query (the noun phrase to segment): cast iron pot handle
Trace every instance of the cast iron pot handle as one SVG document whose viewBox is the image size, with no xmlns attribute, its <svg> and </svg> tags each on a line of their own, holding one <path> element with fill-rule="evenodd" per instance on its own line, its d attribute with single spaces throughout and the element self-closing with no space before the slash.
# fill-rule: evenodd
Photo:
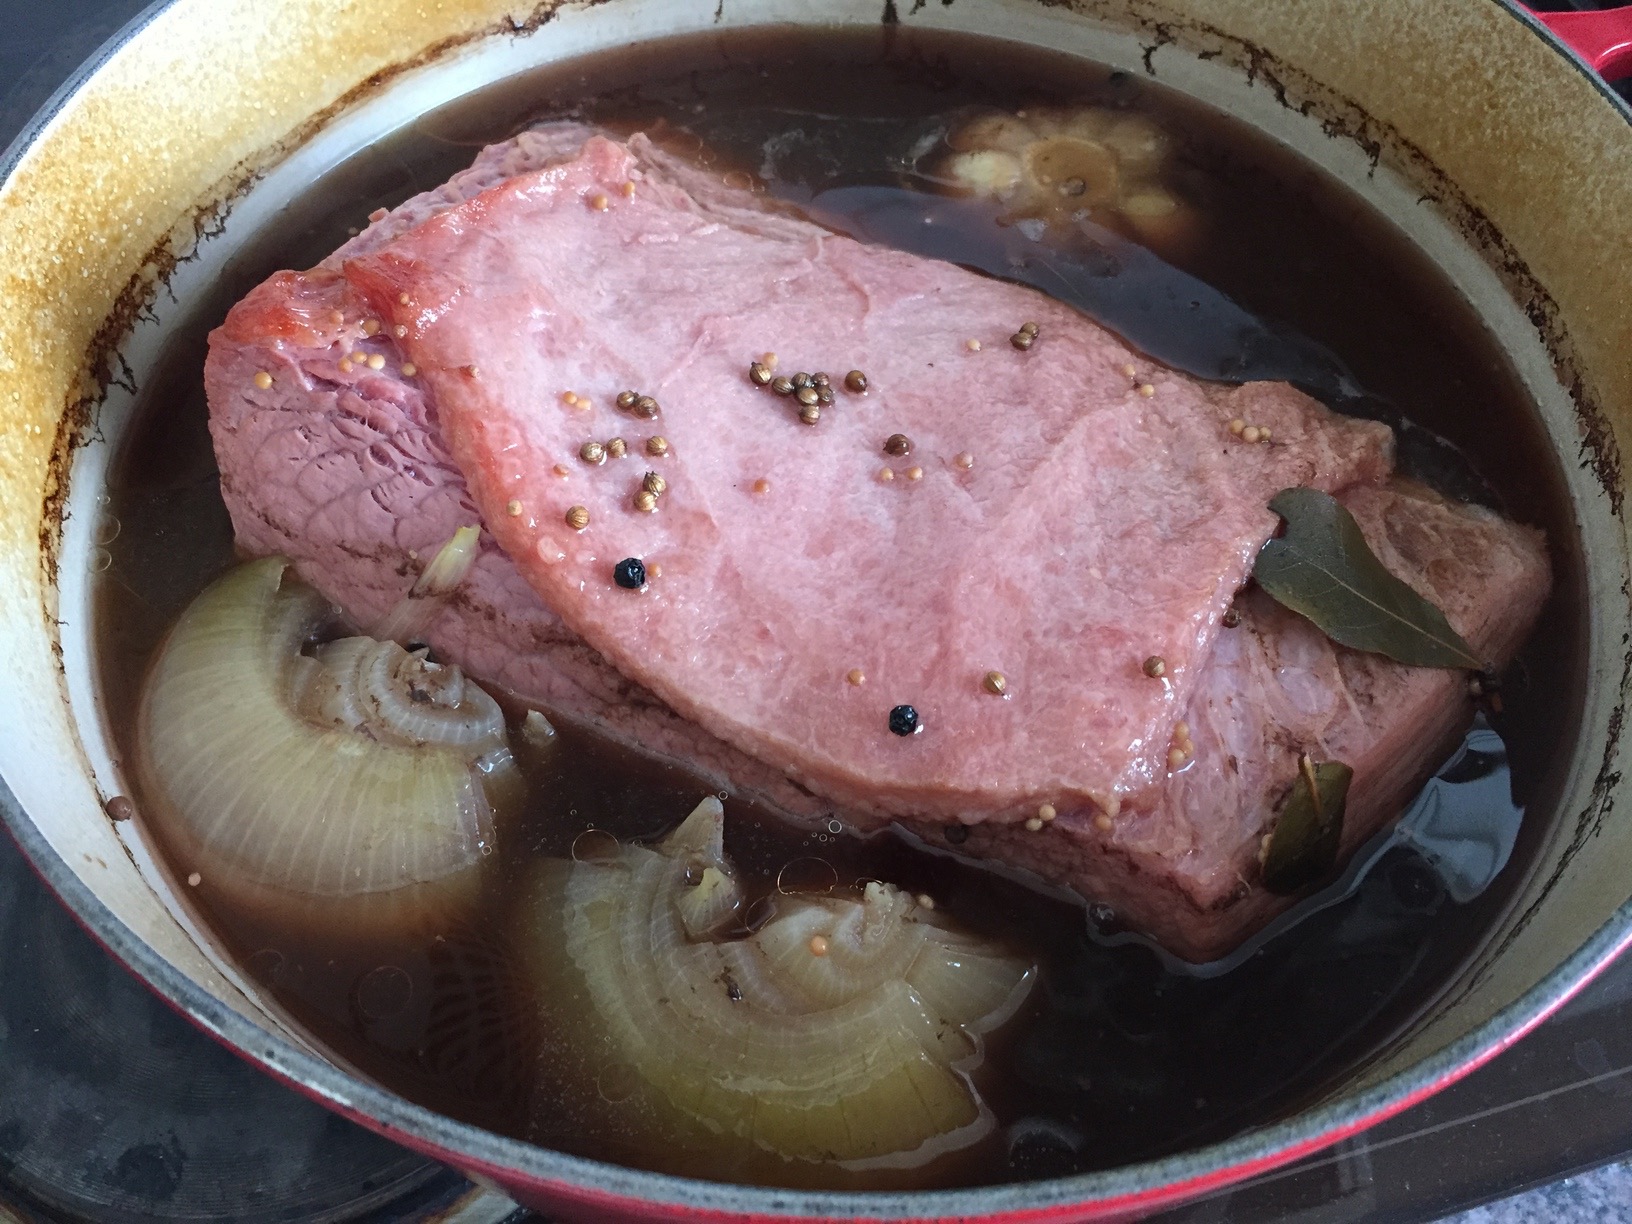
<svg viewBox="0 0 1632 1224">
<path fill-rule="evenodd" d="M 1534 12 L 1534 16 L 1601 76 L 1610 79 L 1632 75 L 1632 5 L 1605 10 L 1581 11 Z"/>
</svg>

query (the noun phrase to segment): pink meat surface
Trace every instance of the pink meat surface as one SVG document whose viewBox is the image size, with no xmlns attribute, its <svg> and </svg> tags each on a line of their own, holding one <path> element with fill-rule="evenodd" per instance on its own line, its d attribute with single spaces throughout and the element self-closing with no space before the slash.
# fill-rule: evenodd
<svg viewBox="0 0 1632 1224">
<path fill-rule="evenodd" d="M 252 556 L 282 554 L 296 561 L 298 572 L 364 628 L 380 623 L 406 594 L 419 571 L 460 526 L 482 522 L 442 439 L 435 404 L 402 369 L 404 358 L 389 331 L 374 331 L 335 269 L 348 254 L 364 251 L 498 182 L 577 150 L 589 133 L 572 125 L 557 125 L 487 148 L 470 169 L 385 215 L 314 270 L 276 275 L 247 295 L 212 337 L 204 375 L 222 490 L 240 549 Z M 750 793 L 792 817 L 808 820 L 831 813 L 831 806 L 793 785 L 784 775 L 714 739 L 608 665 L 543 604 L 488 533 L 470 575 L 424 635 L 444 655 L 489 684 L 660 758 L 685 764 L 713 783 Z M 273 380 L 264 390 L 255 384 L 263 372 Z"/>
<path fill-rule="evenodd" d="M 1391 453 L 1386 428 L 1338 417 L 1282 384 L 1225 390 L 1149 366 L 1103 329 L 1041 295 L 942 263 L 841 238 L 801 218 L 767 212 L 749 193 L 680 172 L 644 144 L 590 137 L 575 158 L 506 180 L 342 266 L 344 280 L 392 327 L 438 407 L 443 435 L 490 530 L 542 600 L 618 669 L 716 736 L 858 814 L 1021 820 L 1041 801 L 1114 807 L 1158 779 L 1168 736 L 1224 609 L 1276 521 L 1264 504 L 1290 484 L 1337 488 L 1384 473 Z M 751 356 L 778 352 L 788 367 L 866 370 L 872 390 L 838 398 L 814 428 L 745 374 Z M 612 568 L 623 557 L 641 557 L 661 570 L 641 593 L 616 586 Z M 623 435 L 638 459 L 585 464 L 580 447 Z M 614 400 L 629 387 L 661 401 L 656 422 L 620 414 Z M 1247 445 L 1226 430 L 1232 416 L 1273 428 L 1276 445 Z M 654 514 L 633 504 L 648 466 L 668 483 Z M 918 710 L 920 735 L 891 735 L 887 714 L 902 702 Z M 914 451 L 880 478 L 886 436 L 911 437 Z M 1005 340 L 1026 319 L 1042 327 L 1029 353 Z M 1008 697 L 995 700 L 980 683 L 993 668 L 1008 676 Z M 670 453 L 649 465 L 644 442 L 661 432 Z M 575 531 L 564 519 L 570 506 L 588 508 L 589 528 Z M 1153 655 L 1166 664 L 1159 681 L 1141 669 Z"/>
<path fill-rule="evenodd" d="M 1114 907 L 1121 920 L 1190 960 L 1220 957 L 1292 902 L 1258 887 L 1260 846 L 1298 775 L 1299 754 L 1349 764 L 1355 771 L 1345 814 L 1343 856 L 1396 815 L 1466 728 L 1473 714 L 1465 673 L 1407 666 L 1337 646 L 1307 621 L 1254 590 L 1239 600 L 1239 626 L 1223 630 L 1198 679 L 1183 720 L 1195 750 L 1147 804 L 1126 806 L 1110 829 L 1099 828 L 1089 813 L 1069 812 L 1037 831 L 995 826 L 972 827 L 957 852 L 1018 867 Z M 1340 495 L 1384 565 L 1437 605 L 1482 658 L 1509 660 L 1530 630 L 1551 588 L 1550 569 L 1542 536 L 1480 508 L 1450 503 L 1422 487 L 1395 481 L 1384 487 L 1355 487 Z M 918 827 L 927 843 L 942 844 L 944 830 Z"/>
<path fill-rule="evenodd" d="M 485 522 L 480 560 L 426 637 L 476 676 L 807 820 L 836 811 L 865 829 L 901 813 L 924 822 L 1021 820 L 1044 798 L 1061 809 L 1057 837 L 975 830 L 965 851 L 996 856 L 1105 901 L 1179 950 L 1208 947 L 1259 903 L 1217 901 L 1286 786 L 1272 753 L 1251 776 L 1210 775 L 1202 708 L 1221 710 L 1232 646 L 1248 639 L 1216 624 L 1275 519 L 1262 508 L 1273 491 L 1298 482 L 1336 489 L 1384 477 L 1391 447 L 1386 429 L 1340 419 L 1283 386 L 1219 389 L 1153 368 L 1099 329 L 1038 295 L 910 256 L 856 245 L 720 185 L 636 139 L 622 146 L 562 124 L 486 150 L 470 170 L 385 216 L 313 271 L 277 275 L 250 294 L 212 337 L 206 380 L 224 495 L 245 551 L 291 555 L 304 575 L 366 627 L 386 614 L 457 525 Z M 749 357 L 781 352 L 783 368 L 867 369 L 875 390 L 837 402 L 814 429 L 744 377 Z M 1468 712 L 1448 689 L 1444 709 L 1412 706 L 1396 734 L 1431 739 Z M 1188 709 L 1199 758 L 1169 785 L 1166 756 L 1176 717 Z M 1469 583 L 1469 597 L 1522 631 L 1533 603 Z M 644 593 L 614 588 L 610 565 L 631 554 L 662 568 Z M 886 711 L 903 700 L 918 706 L 929 729 L 908 741 L 887 734 Z M 650 423 L 614 411 L 614 395 L 627 386 L 654 394 L 664 407 Z M 1294 740 L 1307 729 L 1270 705 L 1243 733 Z M 631 497 L 647 469 L 669 481 L 657 515 L 634 512 Z M 1294 618 L 1264 610 L 1263 649 L 1313 633 Z M 1223 425 L 1234 415 L 1273 427 L 1270 446 L 1235 442 Z M 579 446 L 623 436 L 632 457 L 586 466 Z M 1009 349 L 1006 336 L 1025 318 L 1043 328 L 1030 353 Z M 1106 840 L 1093 823 L 1108 797 L 1128 813 Z M 914 438 L 912 456 L 887 459 L 879 444 L 894 431 Z M 1009 698 L 985 694 L 978 682 L 993 667 L 1010 676 Z M 571 504 L 590 508 L 590 529 L 570 533 L 562 518 Z M 643 443 L 659 432 L 672 444 L 667 460 L 647 460 Z M 1150 653 L 1168 663 L 1161 682 L 1139 670 Z M 562 403 L 567 389 L 591 401 L 587 410 Z M 1229 815 L 1213 820 L 1205 782 Z"/>
</svg>

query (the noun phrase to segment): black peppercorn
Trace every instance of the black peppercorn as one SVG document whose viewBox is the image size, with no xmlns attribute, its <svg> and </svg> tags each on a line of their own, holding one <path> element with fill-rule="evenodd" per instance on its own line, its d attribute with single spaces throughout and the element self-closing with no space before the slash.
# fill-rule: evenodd
<svg viewBox="0 0 1632 1224">
<path fill-rule="evenodd" d="M 890 732 L 903 737 L 913 735 L 922 729 L 918 713 L 913 706 L 904 704 L 891 709 L 888 720 Z"/>
<path fill-rule="evenodd" d="M 647 578 L 646 568 L 641 558 L 629 557 L 619 562 L 614 566 L 613 573 L 614 581 L 619 587 L 630 590 L 638 590 L 646 584 Z"/>
</svg>

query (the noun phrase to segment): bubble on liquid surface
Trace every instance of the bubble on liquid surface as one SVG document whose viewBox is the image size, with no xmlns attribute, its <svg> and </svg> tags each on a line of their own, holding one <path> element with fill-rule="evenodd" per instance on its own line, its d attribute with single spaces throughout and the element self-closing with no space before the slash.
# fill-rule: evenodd
<svg viewBox="0 0 1632 1224">
<path fill-rule="evenodd" d="M 393 965 L 375 967 L 360 978 L 353 989 L 353 998 L 359 1012 L 368 1020 L 381 1020 L 397 1014 L 406 1008 L 413 995 L 412 981 L 407 971 Z"/>
<path fill-rule="evenodd" d="M 779 870 L 776 883 L 776 890 L 782 894 L 830 892 L 837 884 L 837 871 L 827 860 L 810 855 L 789 861 Z"/>
</svg>

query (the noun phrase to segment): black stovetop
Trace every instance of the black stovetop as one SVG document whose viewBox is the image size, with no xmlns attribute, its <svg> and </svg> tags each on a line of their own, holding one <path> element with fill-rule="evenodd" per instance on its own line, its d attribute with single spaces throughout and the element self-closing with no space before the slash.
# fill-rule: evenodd
<svg viewBox="0 0 1632 1224">
<path fill-rule="evenodd" d="M 352 1125 L 278 1085 L 195 1030 L 151 995 L 81 931 L 32 874 L 9 840 L 0 835 L 0 1214 L 44 1221 L 117 1222 L 185 1217 L 194 1221 L 426 1221 L 456 1218 L 473 1224 L 527 1219 L 498 1196 L 475 1189 L 456 1174 Z M 1391 1121 L 1290 1167 L 1159 1217 L 1170 1224 L 1290 1218 L 1309 1224 L 1356 1220 L 1425 1221 L 1632 1154 L 1632 959 L 1616 965 L 1565 1010 L 1508 1052 L 1453 1087 Z M 146 4 L 141 0 L 0 0 L 0 147 L 6 143 L 78 64 Z"/>
</svg>

